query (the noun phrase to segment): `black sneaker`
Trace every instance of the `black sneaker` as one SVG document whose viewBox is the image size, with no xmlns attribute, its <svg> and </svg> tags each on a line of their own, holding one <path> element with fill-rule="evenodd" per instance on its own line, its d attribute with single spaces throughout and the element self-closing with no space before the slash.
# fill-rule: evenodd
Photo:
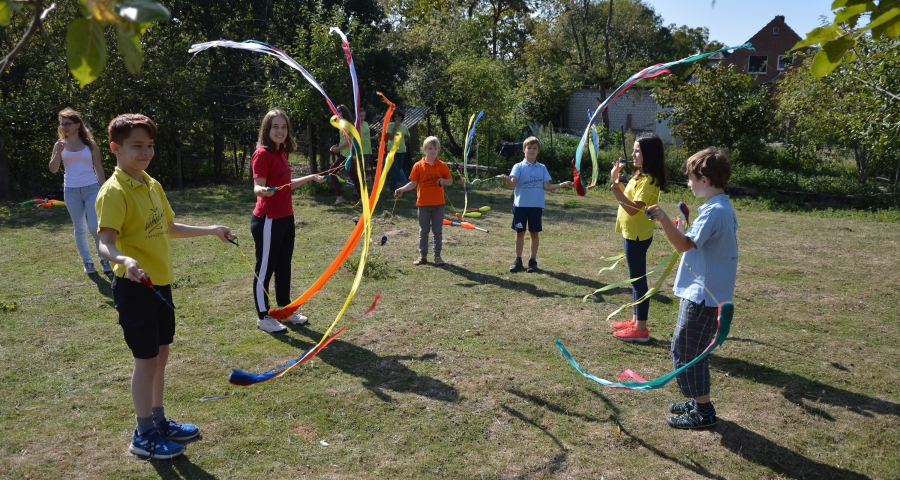
<svg viewBox="0 0 900 480">
<path fill-rule="evenodd" d="M 534 259 L 529 259 L 527 271 L 527 273 L 533 273 L 537 271 L 538 269 L 537 261 Z"/>
<path fill-rule="evenodd" d="M 701 415 L 696 409 L 693 409 L 680 415 L 667 418 L 667 422 L 670 427 L 681 429 L 700 429 L 714 427 L 717 423 L 717 419 L 715 413 L 708 416 Z"/>
<path fill-rule="evenodd" d="M 679 403 L 675 403 L 669 404 L 668 408 L 670 413 L 678 415 L 685 413 L 694 409 L 696 405 L 693 399 L 687 401 Z"/>
<path fill-rule="evenodd" d="M 516 258 L 513 264 L 510 266 L 509 271 L 514 273 L 515 272 L 521 271 L 524 267 L 521 258 Z"/>
</svg>

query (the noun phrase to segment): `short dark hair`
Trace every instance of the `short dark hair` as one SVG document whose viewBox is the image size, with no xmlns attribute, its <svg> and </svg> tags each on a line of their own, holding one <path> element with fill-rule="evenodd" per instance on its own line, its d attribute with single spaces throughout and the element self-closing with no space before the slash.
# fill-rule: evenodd
<svg viewBox="0 0 900 480">
<path fill-rule="evenodd" d="M 281 116 L 284 118 L 288 128 L 287 136 L 283 145 L 283 151 L 289 154 L 296 150 L 297 144 L 293 137 L 293 132 L 289 118 L 285 112 L 276 108 L 269 111 L 263 118 L 259 132 L 257 147 L 263 147 L 269 150 L 274 151 L 279 150 L 278 146 L 270 139 L 269 134 L 274 118 Z"/>
<path fill-rule="evenodd" d="M 153 139 L 157 136 L 158 128 L 154 121 L 148 117 L 142 114 L 129 113 L 127 114 L 122 114 L 114 118 L 108 125 L 108 133 L 110 142 L 120 144 L 126 140 L 134 128 L 141 128 L 147 131 L 150 138 Z"/>
<path fill-rule="evenodd" d="M 683 165 L 681 171 L 687 175 L 692 175 L 696 178 L 707 177 L 711 186 L 724 189 L 732 175 L 731 162 L 726 152 L 715 147 L 710 147 L 696 153 L 687 159 Z"/>
</svg>

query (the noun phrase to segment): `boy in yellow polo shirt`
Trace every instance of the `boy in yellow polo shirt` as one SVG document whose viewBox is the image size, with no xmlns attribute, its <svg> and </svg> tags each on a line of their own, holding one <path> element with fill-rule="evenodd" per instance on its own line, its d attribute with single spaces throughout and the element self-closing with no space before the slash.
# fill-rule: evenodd
<svg viewBox="0 0 900 480">
<path fill-rule="evenodd" d="M 149 118 L 140 114 L 124 114 L 115 118 L 108 126 L 110 149 L 117 159 L 115 172 L 99 191 L 96 202 L 99 230 L 101 256 L 114 264 L 112 288 L 114 302 L 125 339 L 135 359 L 131 388 L 137 423 L 129 450 L 139 456 L 157 459 L 168 459 L 182 454 L 186 447 L 176 442 L 190 439 L 200 434 L 197 425 L 179 423 L 165 417 L 163 402 L 165 371 L 170 345 L 174 339 L 175 320 L 171 289 L 174 279 L 170 239 L 216 234 L 223 242 L 234 238 L 229 229 L 219 225 L 200 227 L 174 223 L 174 214 L 159 183 L 145 172 L 154 154 L 154 141 L 158 126 Z"/>
</svg>

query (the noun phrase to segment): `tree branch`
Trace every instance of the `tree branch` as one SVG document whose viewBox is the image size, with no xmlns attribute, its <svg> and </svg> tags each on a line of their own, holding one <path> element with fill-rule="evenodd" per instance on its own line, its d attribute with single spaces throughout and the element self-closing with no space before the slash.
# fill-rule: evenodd
<svg viewBox="0 0 900 480">
<path fill-rule="evenodd" d="M 40 29 L 44 37 L 47 42 L 53 56 L 60 59 L 61 69 L 64 76 L 67 88 L 67 91 L 71 91 L 72 87 L 66 64 L 65 58 L 60 56 L 51 38 L 43 25 L 43 21 L 49 12 L 56 7 L 56 4 L 54 3 L 44 11 L 41 15 Z"/>
<path fill-rule="evenodd" d="M 900 101 L 900 96 L 892 93 L 886 90 L 872 82 L 863 79 L 857 76 L 852 76 L 857 80 L 871 87 L 877 91 L 893 99 L 893 100 Z"/>
<path fill-rule="evenodd" d="M 23 36 L 10 53 L 5 56 L 0 62 L 0 79 L 9 65 L 30 41 L 32 36 L 41 28 L 41 18 L 43 11 L 43 0 L 33 0 L 33 2 L 21 2 L 24 3 L 30 3 L 34 8 L 34 16 L 28 29 Z"/>
</svg>

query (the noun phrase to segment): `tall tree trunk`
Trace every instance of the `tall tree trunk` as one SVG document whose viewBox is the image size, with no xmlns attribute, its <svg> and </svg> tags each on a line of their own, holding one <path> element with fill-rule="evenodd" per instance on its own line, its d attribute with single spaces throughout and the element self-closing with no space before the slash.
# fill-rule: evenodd
<svg viewBox="0 0 900 480">
<path fill-rule="evenodd" d="M 183 189 L 183 178 L 182 157 L 182 153 L 180 141 L 180 137 L 177 141 L 178 142 L 175 149 L 176 158 L 177 176 L 177 181 L 178 189 L 181 190 Z"/>
<path fill-rule="evenodd" d="M 451 127 L 450 126 L 445 108 L 439 103 L 436 108 L 441 127 L 447 139 L 447 148 L 456 156 L 462 156 L 463 149 L 456 141 L 453 136 Z"/>
<path fill-rule="evenodd" d="M 867 182 L 867 173 L 870 153 L 864 144 L 857 141 L 853 149 L 858 171 L 858 176 L 859 182 L 863 184 Z"/>
<path fill-rule="evenodd" d="M 610 128 L 609 117 L 608 113 L 609 109 L 607 105 L 607 108 L 603 110 L 602 114 L 602 118 L 604 126 L 607 132 L 608 132 Z M 601 103 L 606 100 L 607 96 L 607 89 L 605 85 L 601 83 L 599 88 L 601 97 L 600 96 Z"/>
<path fill-rule="evenodd" d="M 315 145 L 315 141 L 316 137 L 313 124 L 309 121 L 307 121 L 307 138 L 308 154 L 310 173 L 315 173 L 321 170 L 318 166 L 316 150 Z"/>
<path fill-rule="evenodd" d="M 213 157 L 214 179 L 216 183 L 221 182 L 223 169 L 225 144 L 224 146 L 224 136 L 219 132 L 213 132 L 214 148 Z"/>
<path fill-rule="evenodd" d="M 5 139 L 3 135 L 0 135 L 0 199 L 7 200 L 11 200 L 9 169 L 7 153 L 5 147 Z"/>
</svg>

